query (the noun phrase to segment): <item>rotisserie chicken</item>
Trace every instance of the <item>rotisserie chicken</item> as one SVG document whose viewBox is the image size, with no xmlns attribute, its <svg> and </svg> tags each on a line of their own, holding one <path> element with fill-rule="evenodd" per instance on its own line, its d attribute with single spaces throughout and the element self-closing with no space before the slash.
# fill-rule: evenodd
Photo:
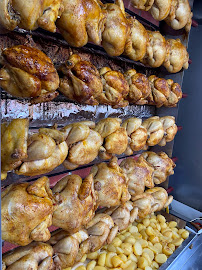
<svg viewBox="0 0 202 270">
<path fill-rule="evenodd" d="M 149 214 L 153 212 L 153 210 L 152 206 L 154 205 L 155 201 L 153 197 L 153 196 L 148 193 L 144 192 L 144 193 L 138 195 L 134 197 L 132 197 L 133 205 L 134 209 L 138 209 L 138 218 L 140 219 L 145 217 Z"/>
<path fill-rule="evenodd" d="M 160 117 L 160 120 L 163 126 L 164 130 L 164 136 L 160 143 L 158 144 L 161 146 L 165 146 L 167 142 L 169 142 L 173 140 L 176 134 L 178 129 L 176 124 L 175 123 L 175 117 L 171 116 L 163 116 L 165 117 Z"/>
<path fill-rule="evenodd" d="M 117 162 L 117 158 L 115 157 L 108 163 L 102 163 L 95 165 L 92 167 L 91 172 L 93 174 L 95 190 L 98 192 L 98 196 L 97 205 L 98 206 L 106 207 L 117 206 L 124 203 L 129 200 L 130 200 L 130 195 L 128 189 L 127 182 L 128 180 L 119 166 Z"/>
<path fill-rule="evenodd" d="M 0 85 L 5 91 L 14 96 L 18 97 L 31 98 L 31 103 L 39 103 L 52 100 L 59 94 L 55 91 L 59 85 L 59 77 L 55 68 L 50 58 L 46 56 L 43 52 L 35 48 L 22 45 L 18 45 L 2 50 L 2 56 L 1 63 L 3 66 L 0 70 Z"/>
<path fill-rule="evenodd" d="M 62 228 L 70 234 L 77 232 L 92 219 L 95 213 L 96 207 L 95 208 L 97 197 L 97 192 L 95 192 L 92 174 L 91 174 L 82 181 L 81 177 L 77 175 L 70 175 L 66 176 L 59 181 L 54 187 L 52 191 L 58 206 L 55 210 L 53 214 L 53 225 Z"/>
<path fill-rule="evenodd" d="M 49 180 L 47 177 L 43 177 L 36 180 L 33 184 L 27 183 L 13 184 L 9 186 L 2 192 L 1 199 L 2 203 L 1 208 L 1 219 L 2 239 L 9 242 L 24 246 L 28 244 L 34 240 L 37 241 L 47 241 L 50 237 L 50 233 L 48 227 L 52 225 L 53 201 L 52 193 L 49 187 Z"/>
<path fill-rule="evenodd" d="M 131 0 L 131 2 L 135 8 L 148 11 L 152 6 L 154 2 L 154 0 Z"/>
<path fill-rule="evenodd" d="M 93 105 L 98 105 L 98 101 L 96 100 L 97 96 L 101 94 L 103 90 L 102 82 L 98 71 L 94 65 L 87 61 L 83 61 L 79 55 L 73 54 L 66 63 L 62 65 L 60 69 L 64 75 L 60 80 L 60 84 L 59 91 L 63 93 L 69 100 L 78 101 L 76 102 L 83 103 Z"/>
<path fill-rule="evenodd" d="M 149 11 L 150 12 L 154 19 L 160 21 L 165 19 L 169 15 L 171 8 L 171 4 L 172 0 L 154 0 L 154 2 Z"/>
</svg>

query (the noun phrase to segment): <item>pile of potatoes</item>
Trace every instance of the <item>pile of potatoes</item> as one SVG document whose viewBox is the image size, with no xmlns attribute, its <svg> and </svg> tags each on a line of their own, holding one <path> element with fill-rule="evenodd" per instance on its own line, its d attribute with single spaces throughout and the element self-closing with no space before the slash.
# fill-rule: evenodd
<svg viewBox="0 0 202 270">
<path fill-rule="evenodd" d="M 158 269 L 162 264 L 166 262 L 168 258 L 182 243 L 189 235 L 188 231 L 184 229 L 178 229 L 175 221 L 166 222 L 164 215 L 151 215 L 138 222 L 135 222 L 128 227 L 127 230 L 123 231 L 116 236 L 111 244 L 105 246 L 98 252 L 94 252 L 83 256 L 81 262 L 86 264 L 73 268 L 78 270 L 103 270 L 110 269 L 117 270 L 121 269 L 130 270 L 141 270 L 139 269 L 147 270 Z M 72 268 L 67 268 L 64 270 L 71 270 Z"/>
</svg>

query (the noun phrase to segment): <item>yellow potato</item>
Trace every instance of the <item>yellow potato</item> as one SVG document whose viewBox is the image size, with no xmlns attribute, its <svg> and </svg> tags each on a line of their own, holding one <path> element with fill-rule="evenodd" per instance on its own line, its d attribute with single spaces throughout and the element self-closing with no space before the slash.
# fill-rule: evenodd
<svg viewBox="0 0 202 270">
<path fill-rule="evenodd" d="M 128 243 L 123 243 L 120 245 L 121 249 L 125 252 L 123 253 L 128 256 L 129 255 L 133 252 L 133 249 L 132 244 Z"/>
<path fill-rule="evenodd" d="M 140 235 L 141 234 L 143 239 L 146 240 L 148 239 L 148 236 L 145 230 L 146 229 L 144 229 L 140 231 Z"/>
<path fill-rule="evenodd" d="M 106 257 L 106 253 L 103 253 L 99 255 L 98 261 L 98 265 L 100 266 L 104 266 L 105 265 Z"/>
<path fill-rule="evenodd" d="M 126 237 L 125 236 L 120 234 L 121 235 L 116 236 L 122 241 L 124 241 Z"/>
<path fill-rule="evenodd" d="M 147 252 L 143 252 L 142 254 L 142 258 L 143 257 L 148 261 L 148 265 L 151 265 L 152 261 L 148 253 Z"/>
<path fill-rule="evenodd" d="M 151 249 L 147 248 L 144 248 L 143 251 L 144 252 L 148 253 L 149 257 L 150 256 L 152 262 L 154 258 L 154 253 Z"/>
<path fill-rule="evenodd" d="M 162 250 L 162 251 L 166 256 L 170 256 L 173 252 L 173 250 L 167 246 L 164 246 Z"/>
<path fill-rule="evenodd" d="M 154 222 L 150 222 L 150 226 L 154 229 L 156 229 L 156 224 Z"/>
<path fill-rule="evenodd" d="M 110 244 L 109 243 L 107 250 L 111 252 L 116 252 L 116 247 L 114 245 Z"/>
<path fill-rule="evenodd" d="M 149 241 L 147 241 L 148 243 L 148 247 L 152 246 L 151 247 L 154 245 Z"/>
<path fill-rule="evenodd" d="M 137 226 L 139 232 L 144 229 L 146 229 L 146 226 L 142 225 L 144 224 L 139 223 Z"/>
<path fill-rule="evenodd" d="M 149 240 L 152 244 L 159 243 L 159 237 L 154 235 L 153 235 L 149 237 Z"/>
<path fill-rule="evenodd" d="M 131 233 L 130 232 L 126 232 L 123 234 L 125 238 L 131 236 Z"/>
<path fill-rule="evenodd" d="M 178 234 L 181 234 L 185 231 L 187 230 L 184 229 L 179 229 L 178 232 Z"/>
<path fill-rule="evenodd" d="M 73 268 L 70 267 L 68 267 L 63 270 L 71 270 Z"/>
<path fill-rule="evenodd" d="M 119 254 L 119 257 L 123 260 L 121 261 L 126 262 L 127 260 L 127 259 L 126 255 L 123 254 Z"/>
<path fill-rule="evenodd" d="M 161 227 L 159 223 L 156 224 L 156 229 L 160 232 L 161 231 Z"/>
<path fill-rule="evenodd" d="M 117 247 L 121 245 L 122 242 L 120 238 L 116 237 L 115 237 L 112 242 L 113 246 Z"/>
<path fill-rule="evenodd" d="M 171 250 L 172 248 L 173 253 L 175 250 L 175 245 L 171 243 L 169 243 L 168 246 Z"/>
<path fill-rule="evenodd" d="M 125 268 L 125 270 L 134 270 L 138 267 L 137 266 L 136 262 L 131 262 L 128 267 Z"/>
<path fill-rule="evenodd" d="M 162 232 L 163 236 L 170 238 L 172 238 L 173 232 L 172 234 L 172 230 L 166 230 L 166 228 L 164 232 Z"/>
<path fill-rule="evenodd" d="M 137 241 L 136 242 L 133 246 L 133 251 L 135 255 L 141 255 L 142 253 L 142 248 L 141 244 Z"/>
<path fill-rule="evenodd" d="M 116 247 L 116 253 L 119 254 L 123 254 L 124 252 L 120 247 Z"/>
<path fill-rule="evenodd" d="M 175 228 L 177 226 L 177 222 L 173 221 L 170 221 L 168 224 L 169 227 L 171 228 Z"/>
<path fill-rule="evenodd" d="M 157 223 L 158 222 L 156 218 L 151 218 L 150 221 L 150 223 Z M 156 217 L 156 216 L 155 215 L 155 217 Z"/>
<path fill-rule="evenodd" d="M 129 236 L 131 237 L 127 237 L 124 241 L 124 243 L 127 242 L 125 243 L 135 244 L 136 240 L 133 236 Z"/>
<path fill-rule="evenodd" d="M 175 239 L 180 238 L 180 236 L 177 232 L 173 231 L 172 232 L 172 238 Z"/>
<path fill-rule="evenodd" d="M 159 252 L 157 248 L 153 245 L 154 246 L 148 246 L 148 247 L 153 253 L 158 254 Z M 157 244 L 158 244 L 158 243 L 157 242 Z"/>
<path fill-rule="evenodd" d="M 155 261 L 160 264 L 162 264 L 166 262 L 167 260 L 167 256 L 164 254 L 157 254 L 155 257 Z"/>
<path fill-rule="evenodd" d="M 94 260 L 98 258 L 98 252 L 95 252 L 87 254 L 87 258 L 93 260 Z"/>
<path fill-rule="evenodd" d="M 181 238 L 187 239 L 189 236 L 189 232 L 185 230 L 186 231 L 182 232 L 181 236 L 183 237 Z"/>
<path fill-rule="evenodd" d="M 132 234 L 135 239 L 137 240 L 142 239 L 142 235 L 139 233 L 134 233 Z"/>
<path fill-rule="evenodd" d="M 138 228 L 136 226 L 132 226 L 129 228 L 129 232 L 133 234 L 133 233 L 137 233 L 138 232 Z"/>
<path fill-rule="evenodd" d="M 142 221 L 144 226 L 147 227 L 148 227 L 150 223 L 150 219 L 146 218 L 144 218 L 143 221 Z"/>
<path fill-rule="evenodd" d="M 146 266 L 144 270 L 151 270 L 153 269 L 149 266 Z"/>
<path fill-rule="evenodd" d="M 90 261 L 87 265 L 86 270 L 93 270 L 96 265 L 96 261 L 94 260 Z"/>
<path fill-rule="evenodd" d="M 176 246 L 180 246 L 184 240 L 183 238 L 177 238 L 173 240 L 172 243 L 173 244 Z"/>
<path fill-rule="evenodd" d="M 102 266 L 95 266 L 94 270 L 106 270 L 108 269 Z"/>
<path fill-rule="evenodd" d="M 142 247 L 143 248 L 148 247 L 148 242 L 146 240 L 142 239 L 138 240 Z"/>
<path fill-rule="evenodd" d="M 82 261 L 82 263 L 86 261 L 87 257 L 87 254 L 84 254 L 80 261 L 81 263 Z"/>
<path fill-rule="evenodd" d="M 174 230 L 177 234 L 178 232 L 178 228 L 171 228 L 173 232 Z"/>
<path fill-rule="evenodd" d="M 164 216 L 159 214 L 158 216 L 157 214 L 157 220 L 161 223 L 165 223 L 166 221 L 165 217 Z"/>
<path fill-rule="evenodd" d="M 75 269 L 78 270 L 86 270 L 86 267 L 84 266 L 79 266 Z"/>
<path fill-rule="evenodd" d="M 124 269 L 126 269 L 132 262 L 133 261 L 129 260 L 126 262 L 121 264 L 121 268 Z"/>
<path fill-rule="evenodd" d="M 150 219 L 156 219 L 157 218 L 155 214 L 151 214 L 153 215 L 150 215 Z"/>
<path fill-rule="evenodd" d="M 164 222 L 160 222 L 161 230 L 167 228 L 167 224 Z"/>
<path fill-rule="evenodd" d="M 161 243 L 155 243 L 154 246 L 157 250 L 157 253 L 162 253 L 162 247 Z"/>
<path fill-rule="evenodd" d="M 112 252 L 108 252 L 106 256 L 105 265 L 108 267 L 113 267 L 112 262 L 112 258 L 117 255 L 115 254 L 117 253 Z"/>
<path fill-rule="evenodd" d="M 148 262 L 144 257 L 140 257 L 138 260 L 137 266 L 142 269 L 144 269 L 147 265 L 148 267 Z"/>
<path fill-rule="evenodd" d="M 145 231 L 147 232 L 145 233 L 149 236 L 155 235 L 155 233 L 152 227 L 150 226 L 148 226 Z"/>
<path fill-rule="evenodd" d="M 137 257 L 132 253 L 128 256 L 129 257 L 127 258 L 133 262 L 137 262 Z"/>
<path fill-rule="evenodd" d="M 113 266 L 115 267 L 119 267 L 123 262 L 123 261 L 119 256 L 115 256 L 113 257 L 112 257 L 111 261 Z"/>
<path fill-rule="evenodd" d="M 151 265 L 152 269 L 158 269 L 159 267 L 158 263 L 154 261 L 153 260 Z"/>
</svg>

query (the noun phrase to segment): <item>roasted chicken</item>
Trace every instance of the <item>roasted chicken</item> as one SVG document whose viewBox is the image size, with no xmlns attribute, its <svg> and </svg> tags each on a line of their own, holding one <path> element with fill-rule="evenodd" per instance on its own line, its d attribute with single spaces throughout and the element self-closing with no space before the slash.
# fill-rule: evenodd
<svg viewBox="0 0 202 270">
<path fill-rule="evenodd" d="M 166 153 L 162 152 L 158 153 L 146 151 L 141 154 L 140 158 L 144 158 L 149 164 L 153 169 L 153 175 L 152 175 L 154 183 L 156 184 L 160 184 L 165 181 L 166 181 L 167 177 L 174 174 L 173 168 L 174 170 L 175 166 L 175 163 L 168 157 Z"/>
<path fill-rule="evenodd" d="M 103 8 L 107 13 L 107 17 L 103 33 L 102 34 L 102 45 L 106 52 L 111 56 L 117 56 L 121 55 L 124 51 L 125 46 L 127 38 L 130 33 L 130 24 L 125 15 L 125 11 L 123 1 L 121 0 L 116 0 L 115 3 L 110 3 L 104 4 Z"/>
<path fill-rule="evenodd" d="M 168 39 L 167 42 L 168 51 L 167 55 L 163 64 L 167 70 L 171 73 L 175 73 L 180 71 L 182 68 L 187 69 L 188 69 L 189 63 L 188 64 L 189 56 L 185 46 L 181 43 L 180 39 Z"/>
<path fill-rule="evenodd" d="M 134 197 L 132 197 L 133 203 L 133 207 L 138 210 L 138 218 L 140 219 L 145 217 L 149 214 L 153 212 L 153 205 L 155 204 L 155 200 L 154 200 L 153 196 L 148 193 L 144 192 L 144 193 L 138 195 Z"/>
<path fill-rule="evenodd" d="M 92 129 L 95 125 L 94 122 L 87 121 L 85 122 L 81 122 L 68 125 L 61 129 L 61 132 L 63 132 L 65 136 L 67 144 L 69 148 L 69 152 L 67 157 L 63 164 L 66 168 L 71 170 L 76 168 L 80 165 L 87 164 L 94 160 L 98 155 L 99 150 L 103 142 L 103 138 L 101 136 L 97 131 Z"/>
<path fill-rule="evenodd" d="M 54 98 L 59 94 L 55 91 L 59 85 L 59 77 L 55 68 L 50 58 L 46 56 L 43 52 L 35 48 L 22 45 L 18 45 L 3 50 L 2 53 L 1 63 L 3 66 L 0 70 L 0 87 L 1 87 L 10 94 L 17 97 L 31 98 L 31 103 L 39 103 L 52 100 Z"/>
<path fill-rule="evenodd" d="M 100 8 L 100 0 L 85 0 L 87 1 L 81 0 L 63 0 L 64 10 L 60 17 L 57 21 L 57 26 L 65 39 L 71 46 L 77 47 L 81 47 L 85 45 L 88 41 L 92 41 L 94 43 L 98 45 L 100 44 L 102 39 L 101 37 L 104 29 L 104 25 L 106 20 L 106 11 Z"/>
<path fill-rule="evenodd" d="M 155 20 L 156 20 L 160 21 L 165 19 L 169 15 L 171 8 L 171 4 L 172 0 L 154 0 L 153 5 L 152 5 L 150 10 L 149 11 Z"/>
<path fill-rule="evenodd" d="M 98 192 L 98 196 L 97 205 L 98 206 L 106 207 L 117 206 L 126 202 L 131 199 L 130 198 L 130 194 L 129 193 L 127 184 L 128 180 L 119 166 L 117 162 L 117 158 L 115 157 L 108 163 L 101 163 L 93 166 L 91 170 L 92 175 L 93 174 L 95 190 Z"/>
<path fill-rule="evenodd" d="M 14 30 L 16 26 L 18 26 L 27 30 L 34 30 L 39 27 L 51 32 L 55 32 L 56 30 L 55 22 L 60 15 L 63 11 L 63 7 L 62 0 L 41 0 L 27 1 L 23 2 L 19 0 L 12 1 L 6 0 L 2 0 L 0 3 L 0 22 L 6 29 L 10 30 Z"/>
<path fill-rule="evenodd" d="M 160 120 L 163 126 L 164 132 L 164 136 L 160 143 L 158 144 L 161 146 L 165 146 L 167 142 L 169 142 L 173 140 L 176 134 L 178 129 L 176 124 L 175 123 L 175 117 L 171 116 L 163 116 L 165 117 L 160 117 Z"/>
<path fill-rule="evenodd" d="M 149 31 L 148 29 L 147 33 L 148 33 L 149 40 L 148 42 L 146 55 L 144 57 L 141 61 L 143 63 L 152 67 L 158 67 L 162 65 L 166 57 L 167 53 L 167 47 L 165 38 L 163 37 L 159 31 Z"/>
<path fill-rule="evenodd" d="M 128 103 L 125 99 L 129 92 L 129 86 L 127 82 L 122 73 L 121 73 L 117 71 L 113 71 L 108 67 L 104 67 L 100 70 L 100 74 L 103 85 L 103 92 L 97 97 L 98 103 L 103 104 L 110 105 L 116 108 L 119 107 L 123 107 L 128 105 Z"/>
<path fill-rule="evenodd" d="M 121 119 L 117 118 L 107 118 L 100 121 L 96 124 L 95 131 L 99 133 L 104 140 L 104 142 L 101 148 L 100 149 L 99 154 L 100 158 L 105 159 L 110 159 L 114 154 L 120 155 L 125 152 L 126 148 L 127 148 L 128 140 L 127 133 L 125 128 L 120 126 L 121 122 Z"/>
<path fill-rule="evenodd" d="M 131 2 L 135 8 L 148 11 L 152 6 L 155 0 L 131 0 Z"/>
<path fill-rule="evenodd" d="M 60 80 L 59 91 L 63 93 L 69 100 L 78 101 L 76 102 L 83 103 L 93 105 L 98 105 L 98 101 L 95 99 L 103 92 L 103 87 L 101 79 L 98 71 L 94 65 L 87 61 L 83 61 L 79 55 L 73 54 L 65 64 L 61 66 L 60 70 L 61 70 L 64 76 Z"/>
<path fill-rule="evenodd" d="M 1 219 L 2 239 L 9 242 L 24 246 L 28 244 L 34 240 L 37 241 L 47 241 L 50 237 L 50 233 L 48 227 L 52 225 L 53 201 L 52 193 L 49 187 L 49 180 L 47 177 L 43 177 L 36 180 L 33 184 L 27 183 L 13 184 L 9 186 L 2 192 L 1 199 L 2 203 L 1 208 Z"/>
<path fill-rule="evenodd" d="M 77 175 L 70 175 L 66 176 L 59 181 L 54 187 L 52 191 L 58 206 L 55 210 L 53 214 L 53 225 L 62 228 L 70 234 L 77 232 L 90 221 L 93 217 L 95 213 L 96 207 L 95 208 L 97 197 L 97 192 L 95 192 L 92 174 L 91 174 L 82 181 L 81 177 Z"/>
<path fill-rule="evenodd" d="M 54 265 L 52 257 L 54 252 L 53 253 L 53 249 L 49 244 L 40 242 L 32 242 L 32 243 L 24 247 L 19 247 L 11 251 L 4 254 L 2 260 L 5 265 L 4 269 L 13 270 L 30 270 L 28 269 L 37 270 L 49 270 L 54 269 Z"/>
<path fill-rule="evenodd" d="M 128 145 L 126 150 L 124 153 L 127 155 L 132 155 L 134 151 L 138 151 L 144 148 L 145 145 L 147 140 L 147 129 L 142 126 L 142 119 L 137 118 L 133 117 L 135 118 L 130 118 L 124 121 L 122 125 L 126 130 L 128 137 Z"/>
<path fill-rule="evenodd" d="M 79 232 L 73 234 L 69 234 L 65 231 L 60 229 L 54 232 L 53 231 L 51 238 L 48 243 L 53 246 L 53 249 L 56 256 L 54 258 L 54 262 L 56 269 L 65 269 L 66 267 L 70 267 L 74 265 L 75 263 L 81 259 L 84 254 L 88 253 L 89 247 L 88 233 L 84 230 L 80 230 Z"/>
<path fill-rule="evenodd" d="M 129 17 L 128 20 L 129 20 L 131 24 L 130 33 L 128 36 L 126 41 L 124 54 L 134 61 L 138 61 L 142 59 L 145 56 L 148 43 L 148 35 L 146 30 L 142 24 L 137 20 L 136 21 L 135 17 Z"/>
<path fill-rule="evenodd" d="M 21 165 L 23 159 L 27 158 L 27 149 L 28 127 L 29 123 L 28 119 L 14 119 L 9 123 L 2 123 L 1 126 L 1 175 L 2 180 L 6 178 L 7 176 L 7 172 L 17 168 L 17 167 Z"/>
</svg>

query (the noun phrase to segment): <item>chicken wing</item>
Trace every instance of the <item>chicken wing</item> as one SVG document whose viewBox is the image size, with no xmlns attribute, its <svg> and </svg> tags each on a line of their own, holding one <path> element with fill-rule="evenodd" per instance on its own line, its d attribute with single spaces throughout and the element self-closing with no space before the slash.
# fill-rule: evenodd
<svg viewBox="0 0 202 270">
<path fill-rule="evenodd" d="M 53 248 L 49 245 L 46 243 L 38 242 L 32 242 L 32 243 L 24 247 L 19 247 L 14 250 L 4 254 L 2 260 L 6 267 L 5 269 L 12 270 L 26 270 L 30 269 L 35 270 L 49 270 L 53 269 L 54 265 L 52 257 L 53 255 Z"/>
<path fill-rule="evenodd" d="M 28 127 L 29 123 L 28 119 L 14 119 L 9 123 L 10 124 L 6 123 L 1 124 L 1 170 L 2 174 L 4 174 L 6 179 L 7 171 L 9 171 L 15 169 L 19 166 L 21 165 L 23 159 L 27 158 L 27 149 Z"/>
<path fill-rule="evenodd" d="M 100 149 L 99 154 L 100 158 L 105 159 L 110 159 L 113 155 L 117 154 L 118 155 L 122 154 L 126 150 L 128 142 L 128 139 L 127 134 L 125 128 L 124 128 L 120 126 L 121 120 L 118 118 L 107 118 L 100 121 L 96 124 L 95 131 L 99 133 L 104 140 L 104 142 L 101 148 Z"/>
<path fill-rule="evenodd" d="M 53 214 L 53 225 L 62 228 L 70 234 L 77 232 L 92 219 L 95 213 L 96 207 L 95 208 L 97 197 L 97 192 L 95 192 L 92 174 L 91 174 L 83 180 L 77 175 L 69 175 L 63 178 L 56 184 L 52 190 L 58 205 Z"/>
<path fill-rule="evenodd" d="M 113 106 L 114 108 L 127 106 L 129 104 L 128 103 L 125 99 L 129 92 L 129 86 L 127 82 L 122 73 L 121 73 L 117 71 L 113 71 L 108 67 L 103 67 L 100 71 L 101 78 L 103 86 L 103 92 L 98 95 L 97 99 L 100 104 L 104 104 Z"/>
<path fill-rule="evenodd" d="M 147 51 L 145 57 L 140 61 L 143 63 L 152 67 L 158 67 L 162 65 L 166 57 L 167 53 L 167 47 L 165 38 L 163 37 L 159 31 L 149 31 L 149 30 L 147 31 L 149 39 L 147 47 Z"/>
<path fill-rule="evenodd" d="M 127 184 L 128 180 L 124 175 L 122 170 L 119 166 L 117 162 L 117 158 L 115 156 L 108 164 L 106 163 L 101 163 L 93 166 L 91 170 L 91 173 L 93 174 L 95 189 L 98 193 L 97 207 L 98 206 L 106 207 L 117 206 L 124 203 L 129 200 L 130 200 L 130 195 L 129 193 Z"/>
<path fill-rule="evenodd" d="M 166 153 L 162 152 L 158 153 L 147 151 L 145 152 L 143 152 L 140 157 L 144 158 L 148 163 L 149 165 L 153 167 L 153 180 L 155 184 L 160 184 L 165 181 L 166 181 L 167 177 L 174 174 L 173 168 L 174 169 L 175 167 L 175 163 L 168 157 Z"/>
<path fill-rule="evenodd" d="M 126 155 L 132 155 L 134 151 L 138 151 L 144 148 L 145 145 L 147 140 L 147 129 L 142 126 L 142 119 L 137 118 L 133 117 L 135 118 L 130 118 L 124 121 L 122 125 L 126 130 L 128 137 L 128 144 L 127 148 L 125 152 Z"/>
<path fill-rule="evenodd" d="M 54 91 L 58 88 L 59 84 L 59 77 L 55 68 L 50 58 L 46 56 L 43 52 L 35 48 L 30 47 L 23 45 L 18 45 L 2 50 L 2 62 L 3 66 L 0 70 L 0 86 L 6 91 L 10 94 L 17 97 L 24 97 L 31 98 L 32 103 L 48 101 L 56 97 L 58 93 Z"/>
<path fill-rule="evenodd" d="M 172 0 L 154 0 L 153 4 L 152 5 L 150 10 L 149 11 L 155 20 L 156 20 L 160 21 L 165 19 L 169 15 L 171 8 L 171 4 Z"/>
<path fill-rule="evenodd" d="M 148 79 L 144 74 L 138 73 L 134 69 L 130 69 L 124 73 L 124 76 L 127 81 L 129 85 L 129 92 L 127 98 L 131 104 L 143 105 L 148 103 L 147 98 L 151 93 L 151 87 Z"/>
<path fill-rule="evenodd" d="M 188 69 L 189 63 L 188 64 L 189 56 L 185 46 L 181 43 L 180 39 L 168 39 L 167 42 L 168 51 L 167 55 L 163 64 L 167 70 L 171 73 L 175 73 L 180 71 L 182 68 L 187 69 Z"/>
<path fill-rule="evenodd" d="M 83 61 L 79 55 L 72 54 L 69 59 L 60 69 L 64 75 L 60 80 L 59 91 L 63 93 L 68 99 L 82 103 L 93 105 L 98 105 L 98 101 L 95 99 L 103 92 L 103 87 L 101 79 L 98 71 L 94 65 L 87 61 Z"/>
<path fill-rule="evenodd" d="M 33 184 L 27 183 L 13 184 L 7 187 L 2 193 L 1 200 L 2 200 L 1 213 L 2 221 L 1 225 L 2 231 L 2 239 L 9 242 L 24 246 L 28 244 L 34 240 L 37 241 L 47 241 L 50 237 L 50 233 L 48 227 L 52 225 L 53 202 L 52 192 L 49 187 L 49 180 L 47 177 L 43 177 L 36 180 Z"/>
</svg>

